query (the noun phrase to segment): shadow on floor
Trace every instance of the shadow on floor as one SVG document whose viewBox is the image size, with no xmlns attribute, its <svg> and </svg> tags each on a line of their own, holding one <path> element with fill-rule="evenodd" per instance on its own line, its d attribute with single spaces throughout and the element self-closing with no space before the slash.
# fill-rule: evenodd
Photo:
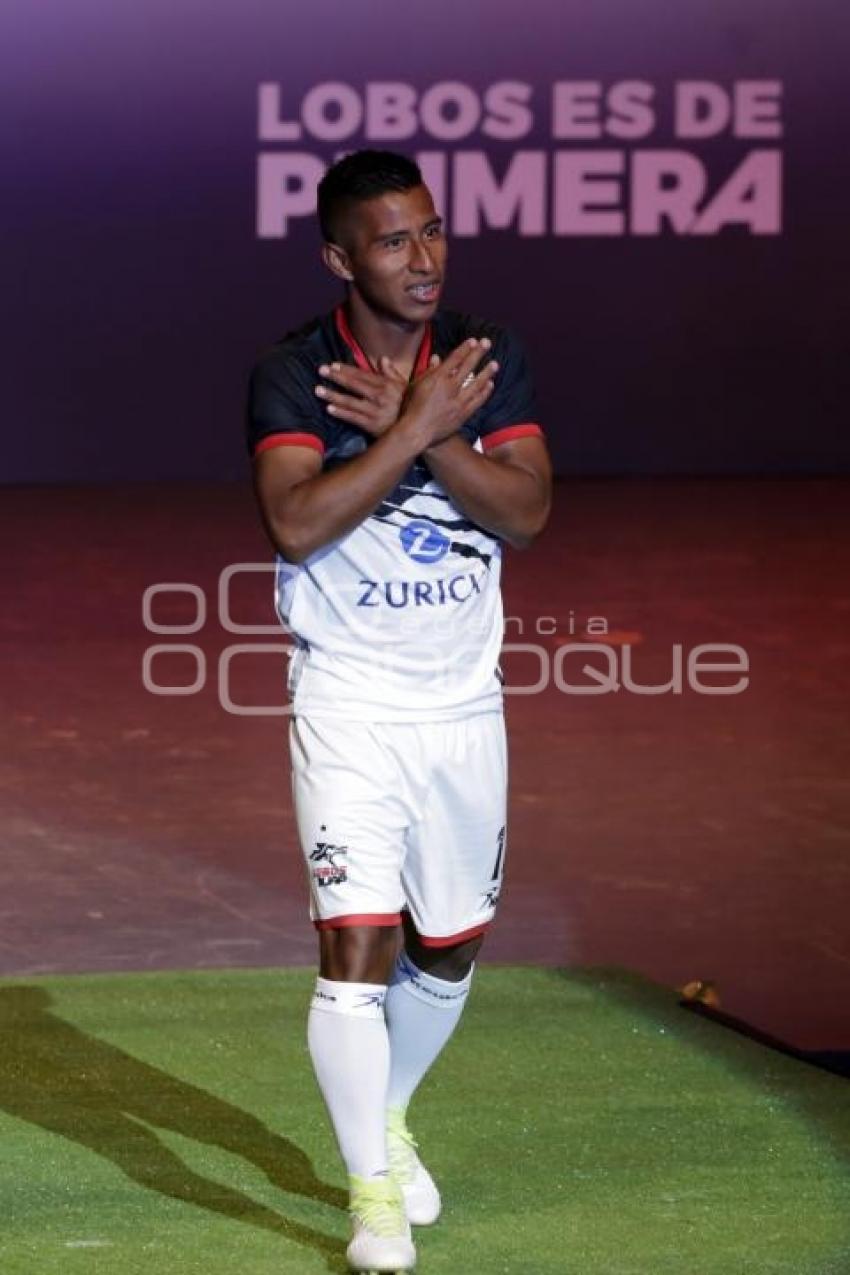
<svg viewBox="0 0 850 1275">
<path fill-rule="evenodd" d="M 320 1252 L 334 1273 L 346 1271 L 343 1242 L 277 1213 L 236 1190 L 207 1179 L 184 1164 L 146 1125 L 167 1129 L 200 1143 L 222 1148 L 251 1162 L 280 1190 L 344 1209 L 348 1200 L 344 1192 L 319 1180 L 308 1157 L 293 1142 L 270 1131 L 255 1117 L 84 1032 L 50 1012 L 51 997 L 43 988 L 24 985 L 0 988 L 0 1109 L 84 1146 L 115 1164 L 130 1180 L 166 1196 L 275 1233 L 288 1240 Z"/>
</svg>

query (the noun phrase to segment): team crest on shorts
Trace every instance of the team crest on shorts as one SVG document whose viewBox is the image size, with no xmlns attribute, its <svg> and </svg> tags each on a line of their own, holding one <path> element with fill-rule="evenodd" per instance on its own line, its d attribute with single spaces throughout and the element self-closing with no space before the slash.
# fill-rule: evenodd
<svg viewBox="0 0 850 1275">
<path fill-rule="evenodd" d="M 347 882 L 347 866 L 338 860 L 349 852 L 347 845 L 339 845 L 334 843 L 316 840 L 315 847 L 309 853 L 309 861 L 315 865 L 312 869 L 312 876 L 318 888 Z M 320 831 L 325 831 L 324 826 Z"/>
</svg>

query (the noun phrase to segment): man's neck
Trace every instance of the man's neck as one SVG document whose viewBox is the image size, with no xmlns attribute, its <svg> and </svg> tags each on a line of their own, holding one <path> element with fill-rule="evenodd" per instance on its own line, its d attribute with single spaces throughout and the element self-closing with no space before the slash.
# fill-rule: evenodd
<svg viewBox="0 0 850 1275">
<path fill-rule="evenodd" d="M 344 304 L 344 308 L 349 327 L 355 339 L 373 366 L 379 369 L 381 356 L 389 357 L 404 375 L 409 376 L 412 372 L 427 324 L 406 324 L 395 322 L 370 310 L 358 295 L 352 292 Z"/>
</svg>

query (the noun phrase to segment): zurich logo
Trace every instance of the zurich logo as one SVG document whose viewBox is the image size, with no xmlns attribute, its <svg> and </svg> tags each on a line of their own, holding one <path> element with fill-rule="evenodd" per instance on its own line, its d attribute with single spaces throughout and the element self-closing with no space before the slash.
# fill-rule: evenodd
<svg viewBox="0 0 850 1275">
<path fill-rule="evenodd" d="M 447 536 L 431 523 L 423 520 L 413 520 L 401 529 L 400 538 L 403 549 L 408 556 L 418 562 L 433 563 L 442 559 L 448 551 L 450 542 Z"/>
</svg>

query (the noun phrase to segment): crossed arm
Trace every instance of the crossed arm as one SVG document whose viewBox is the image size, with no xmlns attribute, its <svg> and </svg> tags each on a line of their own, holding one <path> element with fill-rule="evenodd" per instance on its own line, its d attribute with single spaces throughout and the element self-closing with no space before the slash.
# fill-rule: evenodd
<svg viewBox="0 0 850 1275">
<path fill-rule="evenodd" d="M 312 449 L 286 445 L 263 452 L 255 459 L 255 487 L 266 530 L 274 544 L 289 561 L 299 562 L 360 524 L 396 486 L 416 457 L 420 455 L 464 515 L 515 547 L 526 547 L 545 525 L 551 502 L 551 468 L 545 444 L 538 436 L 516 439 L 481 455 L 456 434 L 459 428 L 489 397 L 498 365 L 491 361 L 476 376 L 471 373 L 490 343 L 470 339 L 440 364 L 437 360 L 412 388 L 387 359 L 377 374 L 337 364 L 319 370 L 340 390 L 321 385 L 315 388 L 331 415 L 357 425 L 376 440 L 367 450 L 337 469 L 321 473 L 321 458 Z"/>
<path fill-rule="evenodd" d="M 551 508 L 551 465 L 545 444 L 541 437 L 525 437 L 501 444 L 485 455 L 476 451 L 461 438 L 454 436 L 426 451 L 423 457 L 429 469 L 451 497 L 458 509 L 474 522 L 516 548 L 526 548 L 545 526 Z"/>
</svg>

